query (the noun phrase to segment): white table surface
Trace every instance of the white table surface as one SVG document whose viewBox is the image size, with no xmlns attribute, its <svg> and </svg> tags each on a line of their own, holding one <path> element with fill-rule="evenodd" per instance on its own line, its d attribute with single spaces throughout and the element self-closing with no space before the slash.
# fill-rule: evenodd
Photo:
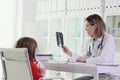
<svg viewBox="0 0 120 80">
<path fill-rule="evenodd" d="M 94 76 L 94 79 L 92 80 L 100 80 L 98 78 L 98 74 L 101 73 L 112 73 L 112 74 L 116 73 L 120 73 L 120 66 L 104 66 L 106 65 L 101 66 L 103 65 L 99 66 L 94 64 L 82 63 L 77 62 L 73 63 L 60 62 L 56 61 L 58 62 L 55 61 L 53 62 L 45 62 L 43 63 L 45 67 L 45 69 L 50 70 L 61 71 L 68 72 L 81 73 L 90 74 Z"/>
</svg>

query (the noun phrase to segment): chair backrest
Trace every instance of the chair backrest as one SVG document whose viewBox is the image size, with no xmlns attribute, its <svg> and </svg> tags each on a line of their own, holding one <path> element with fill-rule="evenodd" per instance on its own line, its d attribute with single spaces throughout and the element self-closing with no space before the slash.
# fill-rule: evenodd
<svg viewBox="0 0 120 80">
<path fill-rule="evenodd" d="M 31 71 L 29 60 L 29 55 L 28 57 L 27 49 L 23 48 L 0 48 L 0 54 L 2 66 L 3 73 L 2 80 L 33 80 L 32 76 Z"/>
</svg>

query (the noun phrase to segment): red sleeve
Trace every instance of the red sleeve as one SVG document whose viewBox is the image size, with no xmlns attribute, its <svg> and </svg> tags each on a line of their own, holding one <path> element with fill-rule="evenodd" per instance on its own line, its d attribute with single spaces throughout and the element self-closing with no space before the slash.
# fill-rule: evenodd
<svg viewBox="0 0 120 80">
<path fill-rule="evenodd" d="M 39 69 L 38 69 L 36 64 L 32 61 L 30 61 L 31 69 L 32 70 L 33 80 L 38 80 L 42 77 L 43 77 L 41 74 Z"/>
</svg>

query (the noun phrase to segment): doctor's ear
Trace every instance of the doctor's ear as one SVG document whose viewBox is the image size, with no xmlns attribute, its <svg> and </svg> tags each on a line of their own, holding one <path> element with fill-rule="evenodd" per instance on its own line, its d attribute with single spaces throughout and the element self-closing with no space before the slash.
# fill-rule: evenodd
<svg viewBox="0 0 120 80">
<path fill-rule="evenodd" d="M 95 24 L 93 25 L 94 29 L 97 29 L 97 25 Z"/>
</svg>

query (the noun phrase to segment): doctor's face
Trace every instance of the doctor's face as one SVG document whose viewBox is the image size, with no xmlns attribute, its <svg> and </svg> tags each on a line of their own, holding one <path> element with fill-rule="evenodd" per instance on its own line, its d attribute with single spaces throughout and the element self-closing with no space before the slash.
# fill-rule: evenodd
<svg viewBox="0 0 120 80">
<path fill-rule="evenodd" d="M 91 25 L 87 20 L 86 22 L 86 30 L 89 36 L 94 37 L 95 35 L 94 34 L 96 27 L 95 23 L 94 25 Z"/>
</svg>

